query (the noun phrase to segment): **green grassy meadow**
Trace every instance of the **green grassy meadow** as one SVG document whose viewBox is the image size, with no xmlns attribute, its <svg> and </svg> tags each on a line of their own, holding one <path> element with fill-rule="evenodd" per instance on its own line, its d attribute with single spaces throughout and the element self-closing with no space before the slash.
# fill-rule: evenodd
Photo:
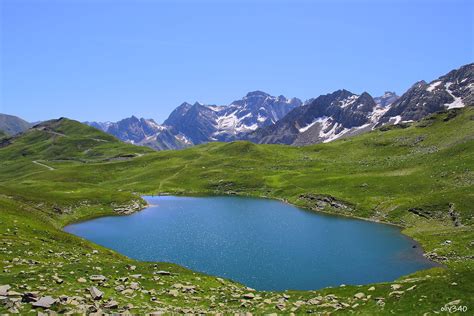
<svg viewBox="0 0 474 316">
<path fill-rule="evenodd" d="M 17 137 L 0 139 L 0 285 L 9 284 L 18 297 L 27 292 L 37 292 L 38 296 L 49 295 L 59 300 L 49 309 L 59 312 L 84 313 L 101 312 L 244 313 L 261 313 L 410 314 L 421 315 L 438 313 L 447 303 L 450 308 L 465 306 L 471 314 L 474 308 L 474 108 L 468 107 L 435 114 L 421 121 L 381 128 L 365 134 L 324 144 L 301 147 L 277 145 L 257 145 L 249 142 L 211 143 L 182 150 L 156 152 L 150 149 L 121 143 L 111 136 L 77 122 L 65 119 L 48 122 Z M 152 194 L 195 195 L 227 195 L 231 194 L 279 199 L 315 211 L 402 225 L 404 233 L 418 241 L 431 258 L 444 266 L 420 271 L 391 283 L 331 288 L 314 291 L 256 292 L 239 284 L 194 272 L 172 264 L 138 262 L 62 231 L 62 227 L 73 222 L 100 216 L 117 214 L 116 210 L 145 205 L 140 196 Z M 26 313 L 33 308 L 32 303 L 3 300 L 0 304 L 0 313 Z M 101 299 L 93 301 L 87 289 L 94 285 L 104 293 Z M 90 275 L 103 275 L 107 280 L 91 281 Z"/>
</svg>

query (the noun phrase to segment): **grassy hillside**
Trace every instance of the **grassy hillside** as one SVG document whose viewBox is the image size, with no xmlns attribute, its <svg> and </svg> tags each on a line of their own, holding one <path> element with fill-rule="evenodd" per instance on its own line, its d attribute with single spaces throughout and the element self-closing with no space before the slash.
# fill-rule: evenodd
<svg viewBox="0 0 474 316">
<path fill-rule="evenodd" d="M 0 236 L 4 246 L 0 251 L 2 270 L 0 284 L 10 284 L 16 292 L 35 291 L 58 298 L 62 293 L 70 298 L 53 306 L 53 310 L 81 310 L 85 308 L 108 310 L 107 300 L 114 298 L 122 311 L 133 305 L 132 312 L 161 310 L 172 311 L 218 311 L 301 312 L 410 313 L 421 314 L 440 310 L 444 304 L 458 300 L 452 305 L 464 305 L 473 310 L 474 252 L 473 210 L 474 200 L 474 109 L 468 108 L 434 115 L 420 122 L 384 128 L 359 136 L 330 143 L 298 148 L 278 145 L 256 145 L 248 142 L 214 143 L 177 151 L 154 152 L 148 149 L 124 144 L 97 130 L 66 119 L 48 122 L 18 137 L 3 141 L 0 150 L 0 207 L 2 225 L 8 230 Z M 76 220 L 118 212 L 113 210 L 136 210 L 143 205 L 140 194 L 233 194 L 268 197 L 286 200 L 299 206 L 321 211 L 399 224 L 405 227 L 404 232 L 419 241 L 431 258 L 443 263 L 447 267 L 421 271 L 396 282 L 403 286 L 398 290 L 390 283 L 361 287 L 351 286 L 307 292 L 291 292 L 288 299 L 282 293 L 256 292 L 256 298 L 246 300 L 242 295 L 249 291 L 238 284 L 205 276 L 168 264 L 139 263 L 60 231 L 61 226 Z M 87 290 L 94 282 L 88 279 L 91 274 L 102 274 L 108 278 L 97 287 L 105 293 L 103 299 L 93 302 L 87 297 Z M 0 305 L 0 313 L 14 307 L 23 312 L 30 308 L 29 303 L 11 307 Z M 122 281 L 117 278 L 142 273 L 141 278 Z M 152 274 L 158 270 L 167 270 L 176 273 L 170 276 Z M 138 282 L 138 288 L 124 293 L 120 286 L 136 288 Z M 127 263 L 137 266 L 135 271 L 126 270 Z M 352 297 L 362 291 L 366 297 L 360 299 Z M 187 283 L 194 291 L 179 286 Z M 77 282 L 80 277 L 85 277 L 86 283 Z"/>
</svg>

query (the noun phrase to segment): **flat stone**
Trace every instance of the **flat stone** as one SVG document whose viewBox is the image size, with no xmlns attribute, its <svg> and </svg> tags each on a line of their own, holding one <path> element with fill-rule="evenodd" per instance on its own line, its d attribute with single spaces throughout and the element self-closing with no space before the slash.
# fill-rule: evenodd
<svg viewBox="0 0 474 316">
<path fill-rule="evenodd" d="M 161 271 L 157 271 L 156 274 L 163 275 L 170 275 L 172 274 L 168 271 L 167 271 L 159 270 Z"/>
<path fill-rule="evenodd" d="M 10 285 L 0 285 L 0 296 L 6 296 L 8 292 L 11 287 Z"/>
<path fill-rule="evenodd" d="M 22 295 L 23 294 L 15 291 L 8 291 L 7 296 L 12 297 L 21 297 Z"/>
<path fill-rule="evenodd" d="M 404 294 L 404 291 L 394 291 L 389 293 L 389 297 L 394 296 L 400 296 Z"/>
<path fill-rule="evenodd" d="M 64 280 L 59 278 L 55 278 L 55 282 L 58 284 L 62 284 L 64 281 Z"/>
<path fill-rule="evenodd" d="M 105 276 L 101 275 L 91 275 L 90 278 L 90 280 L 95 281 L 104 281 L 108 279 Z"/>
<path fill-rule="evenodd" d="M 369 288 L 368 291 L 375 291 L 375 287 L 373 286 Z"/>
<path fill-rule="evenodd" d="M 123 285 L 119 285 L 115 287 L 115 290 L 119 292 L 123 291 L 124 289 L 125 291 L 125 286 Z"/>
<path fill-rule="evenodd" d="M 281 311 L 283 311 L 285 308 L 286 307 L 285 304 L 278 304 L 274 307 Z"/>
<path fill-rule="evenodd" d="M 255 294 L 251 293 L 247 293 L 242 296 L 244 299 L 253 299 L 255 298 Z"/>
<path fill-rule="evenodd" d="M 182 287 L 182 291 L 185 292 L 191 292 L 191 293 L 195 292 L 196 286 L 190 285 L 186 285 Z"/>
<path fill-rule="evenodd" d="M 391 287 L 392 290 L 398 290 L 403 287 L 399 284 L 392 284 Z"/>
<path fill-rule="evenodd" d="M 122 291 L 121 294 L 124 295 L 130 295 L 134 293 L 134 290 L 132 289 L 126 289 Z"/>
<path fill-rule="evenodd" d="M 321 300 L 314 298 L 310 298 L 312 299 L 309 299 L 307 303 L 311 305 L 319 305 L 321 302 Z"/>
<path fill-rule="evenodd" d="M 455 300 L 448 303 L 445 305 L 451 306 L 455 305 L 459 305 L 461 302 L 461 300 L 459 299 L 457 300 Z"/>
<path fill-rule="evenodd" d="M 97 288 L 95 287 L 91 287 L 90 286 L 89 291 L 91 295 L 92 299 L 97 300 L 101 299 L 104 293 Z"/>
<path fill-rule="evenodd" d="M 113 300 L 112 300 L 108 302 L 104 305 L 105 308 L 112 309 L 118 308 L 119 304 L 117 301 Z"/>
<path fill-rule="evenodd" d="M 44 296 L 46 297 L 42 297 L 37 301 L 32 303 L 32 306 L 35 307 L 49 308 L 56 303 L 56 300 L 54 299 L 50 296 Z"/>
<path fill-rule="evenodd" d="M 406 291 L 410 291 L 416 288 L 417 285 L 414 285 L 406 289 Z"/>
<path fill-rule="evenodd" d="M 82 283 L 88 282 L 87 281 L 85 278 L 81 277 L 77 279 L 77 282 Z"/>
<path fill-rule="evenodd" d="M 177 297 L 179 293 L 177 290 L 169 290 L 168 294 L 172 296 Z"/>
<path fill-rule="evenodd" d="M 301 307 L 301 306 L 305 305 L 305 302 L 300 300 L 293 303 L 293 305 L 297 307 Z"/>
<path fill-rule="evenodd" d="M 360 292 L 358 294 L 357 292 L 354 296 L 354 298 L 358 299 L 362 299 L 365 298 L 366 295 L 364 293 Z"/>
</svg>

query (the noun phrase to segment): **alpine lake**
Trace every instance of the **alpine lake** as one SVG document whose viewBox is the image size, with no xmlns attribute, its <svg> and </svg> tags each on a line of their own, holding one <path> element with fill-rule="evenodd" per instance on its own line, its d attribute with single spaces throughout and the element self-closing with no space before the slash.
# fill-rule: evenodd
<svg viewBox="0 0 474 316">
<path fill-rule="evenodd" d="M 421 248 L 413 240 L 401 233 L 400 228 L 395 226 L 307 211 L 276 200 L 240 197 L 210 197 L 146 196 L 149 207 L 132 215 L 103 217 L 65 226 L 66 231 L 138 260 L 175 263 L 196 271 L 233 280 L 258 290 L 282 291 L 287 290 L 312 290 L 344 284 L 365 284 L 395 280 L 399 277 L 437 265 L 423 257 Z"/>
</svg>

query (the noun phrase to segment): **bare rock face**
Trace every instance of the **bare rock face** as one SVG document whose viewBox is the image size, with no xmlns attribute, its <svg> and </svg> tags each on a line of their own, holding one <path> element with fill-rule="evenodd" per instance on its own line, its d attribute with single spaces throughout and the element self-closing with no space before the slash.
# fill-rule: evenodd
<svg viewBox="0 0 474 316">
<path fill-rule="evenodd" d="M 320 211 L 323 211 L 329 208 L 333 210 L 344 212 L 351 212 L 355 209 L 351 205 L 345 202 L 340 201 L 335 198 L 331 196 L 318 195 L 310 194 L 301 194 L 299 197 L 300 200 L 304 200 L 308 205 L 312 209 Z"/>
<path fill-rule="evenodd" d="M 320 96 L 295 109 L 273 125 L 259 129 L 248 135 L 248 139 L 257 143 L 272 143 L 302 145 L 323 142 L 327 142 L 340 137 L 350 132 L 355 132 L 357 128 L 363 128 L 374 126 L 376 119 L 385 109 L 375 103 L 374 99 L 366 92 L 358 95 L 346 90 L 342 89 L 329 94 Z"/>
<path fill-rule="evenodd" d="M 474 63 L 466 65 L 432 81 L 429 84 L 424 81 L 420 81 L 416 83 L 396 101 L 392 104 L 390 108 L 380 119 L 379 124 L 387 123 L 395 118 L 399 121 L 415 121 L 435 112 L 447 109 L 464 107 L 465 106 L 474 105 Z"/>
</svg>

